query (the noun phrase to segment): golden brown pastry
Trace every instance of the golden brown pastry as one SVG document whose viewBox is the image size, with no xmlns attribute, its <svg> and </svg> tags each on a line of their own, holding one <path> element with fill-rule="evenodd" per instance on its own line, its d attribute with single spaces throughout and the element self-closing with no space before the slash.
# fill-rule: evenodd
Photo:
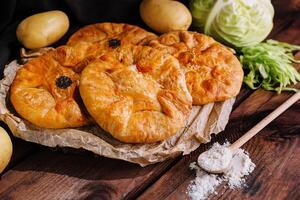
<svg viewBox="0 0 300 200">
<path fill-rule="evenodd" d="M 90 63 L 82 72 L 80 83 L 80 93 L 84 103 L 91 115 L 102 128 L 110 133 L 114 137 L 122 142 L 135 143 L 149 143 L 163 140 L 175 134 L 178 130 L 184 126 L 191 109 L 192 100 L 185 83 L 184 75 L 180 69 L 178 61 L 172 56 L 161 52 L 150 47 L 134 46 L 130 45 L 123 48 L 116 58 L 116 54 L 104 55 L 100 58 Z"/>
<path fill-rule="evenodd" d="M 126 24 L 112 23 L 96 23 L 98 24 L 89 25 L 82 28 L 73 34 L 70 38 L 66 46 L 61 47 L 57 49 L 57 55 L 56 57 L 60 64 L 64 66 L 73 68 L 75 71 L 80 72 L 89 62 L 98 57 L 104 54 L 110 53 L 114 53 L 120 55 L 119 51 L 123 50 L 122 46 L 131 45 L 147 44 L 151 40 L 157 38 L 155 34 L 148 32 L 143 29 L 136 26 Z"/>
<path fill-rule="evenodd" d="M 137 26 L 127 24 L 117 23 L 97 23 L 90 25 L 86 26 L 80 29 L 71 36 L 68 41 L 66 45 L 73 45 L 79 42 L 85 42 L 92 43 L 101 41 L 108 40 L 111 48 L 117 47 L 121 44 L 126 44 L 143 45 L 147 43 L 151 40 L 157 37 L 156 35 L 145 30 Z"/>
<path fill-rule="evenodd" d="M 10 99 L 16 111 L 24 118 L 37 126 L 45 128 L 57 128 L 78 127 L 87 124 L 87 119 L 79 104 L 79 94 L 77 89 L 79 82 L 79 75 L 70 69 L 62 66 L 55 60 L 56 50 L 43 54 L 42 56 L 32 59 L 21 68 L 17 73 L 10 90 Z"/>
<path fill-rule="evenodd" d="M 162 50 L 171 54 L 179 60 L 181 67 L 185 73 L 185 77 L 188 88 L 193 98 L 193 105 L 201 105 L 217 101 L 223 101 L 237 95 L 241 87 L 243 78 L 243 71 L 239 61 L 229 49 L 207 36 L 199 33 L 187 31 L 176 31 L 161 35 L 158 39 L 153 40 L 149 42 L 149 45 L 158 49 Z"/>
</svg>

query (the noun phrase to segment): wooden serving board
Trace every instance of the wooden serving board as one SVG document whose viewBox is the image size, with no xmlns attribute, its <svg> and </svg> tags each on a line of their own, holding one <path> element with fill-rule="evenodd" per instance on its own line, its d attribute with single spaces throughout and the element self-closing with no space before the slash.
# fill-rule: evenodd
<svg viewBox="0 0 300 200">
<path fill-rule="evenodd" d="M 14 153 L 11 164 L 1 177 L 0 182 L 0 200 L 26 200 L 79 199 L 146 199 L 187 199 L 186 189 L 191 180 L 195 178 L 194 172 L 189 170 L 188 165 L 197 159 L 198 155 L 209 147 L 211 143 L 202 146 L 189 155 L 173 159 L 143 168 L 137 165 L 121 161 L 98 157 L 85 151 L 67 152 L 56 151 L 52 149 L 14 139 Z M 246 180 L 248 187 L 236 190 L 231 190 L 219 186 L 218 195 L 211 196 L 211 199 L 249 199 L 296 200 L 300 199 L 300 102 L 298 102 L 268 126 L 244 146 L 257 166 L 255 170 Z M 280 95 L 262 90 L 252 91 L 244 87 L 239 94 L 227 127 L 224 132 L 213 138 L 213 142 L 222 142 L 227 138 L 231 143 L 293 94 L 285 93 Z M 300 13 L 295 12 L 285 14 L 276 18 L 274 29 L 270 37 L 276 39 L 300 45 Z M 300 53 L 296 56 L 300 58 Z"/>
</svg>

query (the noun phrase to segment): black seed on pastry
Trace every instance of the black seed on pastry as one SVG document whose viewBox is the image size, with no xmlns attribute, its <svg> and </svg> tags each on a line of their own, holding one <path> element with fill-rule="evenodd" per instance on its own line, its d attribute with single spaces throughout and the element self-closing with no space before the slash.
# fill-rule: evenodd
<svg viewBox="0 0 300 200">
<path fill-rule="evenodd" d="M 114 48 L 116 48 L 120 46 L 121 45 L 121 41 L 118 39 L 111 39 L 108 41 L 109 47 L 116 49 Z"/>
<path fill-rule="evenodd" d="M 60 76 L 60 77 L 56 79 L 56 86 L 62 89 L 66 89 L 67 88 L 72 84 L 72 81 L 69 77 L 65 76 Z"/>
</svg>

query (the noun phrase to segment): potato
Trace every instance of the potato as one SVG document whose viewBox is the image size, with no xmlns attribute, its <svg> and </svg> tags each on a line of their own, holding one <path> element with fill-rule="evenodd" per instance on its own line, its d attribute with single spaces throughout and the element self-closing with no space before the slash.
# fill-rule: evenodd
<svg viewBox="0 0 300 200">
<path fill-rule="evenodd" d="M 52 44 L 61 38 L 67 31 L 69 27 L 69 20 L 67 16 L 64 12 L 55 10 L 57 11 L 50 11 L 36 14 L 26 18 L 18 25 L 16 33 L 18 39 L 26 48 L 33 49 L 44 47 Z"/>
<path fill-rule="evenodd" d="M 8 134 L 1 126 L 0 128 L 0 174 L 5 169 L 9 162 L 12 155 L 12 143 Z"/>
<path fill-rule="evenodd" d="M 144 22 L 151 28 L 156 31 L 160 33 L 164 33 L 175 30 L 187 30 L 191 24 L 192 20 L 191 14 L 187 8 L 181 3 L 177 1 L 169 0 L 143 0 L 140 6 L 140 14 Z"/>
</svg>

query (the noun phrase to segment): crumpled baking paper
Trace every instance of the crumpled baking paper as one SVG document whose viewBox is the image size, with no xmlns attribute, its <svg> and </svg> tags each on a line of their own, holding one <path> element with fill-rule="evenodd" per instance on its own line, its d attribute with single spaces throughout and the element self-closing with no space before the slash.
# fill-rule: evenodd
<svg viewBox="0 0 300 200">
<path fill-rule="evenodd" d="M 4 77 L 0 82 L 0 120 L 4 121 L 9 127 L 13 135 L 24 140 L 51 147 L 70 147 L 78 149 L 80 148 L 85 149 L 99 155 L 111 158 L 124 160 L 129 162 L 136 163 L 143 166 L 163 161 L 172 157 L 175 157 L 181 154 L 186 155 L 198 148 L 201 143 L 206 143 L 210 141 L 210 135 L 214 133 L 216 134 L 224 130 L 229 118 L 235 99 L 233 98 L 223 102 L 211 103 L 204 106 L 193 106 L 191 113 L 185 127 L 180 130 L 177 134 L 164 141 L 150 144 L 130 144 L 122 143 L 112 137 L 106 132 L 96 125 L 90 125 L 74 129 L 50 129 L 40 128 L 33 125 L 20 117 L 15 111 L 9 100 L 9 89 L 17 71 L 21 66 L 15 61 L 13 61 L 5 67 Z"/>
</svg>

